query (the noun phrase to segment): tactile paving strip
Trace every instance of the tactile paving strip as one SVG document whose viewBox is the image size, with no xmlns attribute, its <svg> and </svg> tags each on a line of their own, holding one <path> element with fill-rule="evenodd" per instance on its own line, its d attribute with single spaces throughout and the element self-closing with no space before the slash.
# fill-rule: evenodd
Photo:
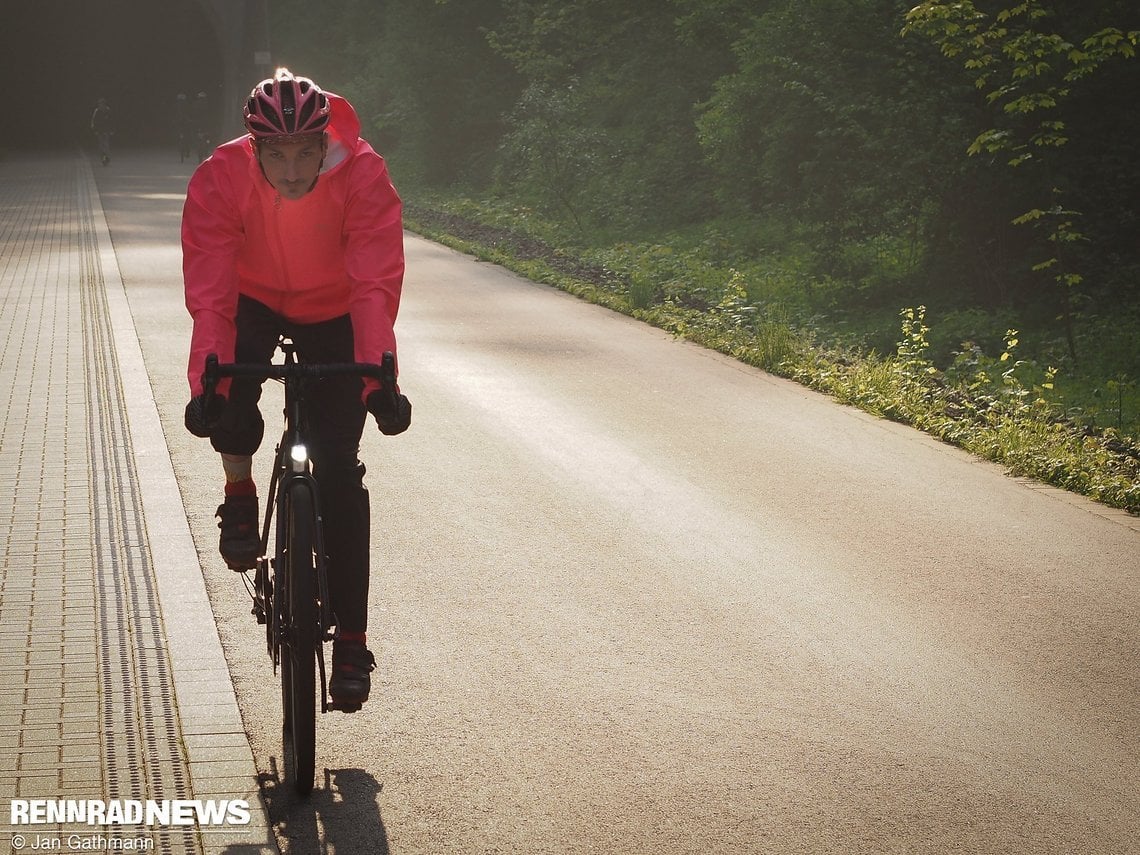
<svg viewBox="0 0 1140 855">
<path fill-rule="evenodd" d="M 4 555 L 0 591 L 0 798 L 191 799 L 189 771 L 179 728 L 150 551 L 148 545 L 92 219 L 91 182 L 78 166 L 62 170 L 58 160 L 5 178 L 6 198 L 0 202 L 0 399 L 8 398 L 0 431 L 0 513 Z M 197 836 L 191 831 L 153 834 L 154 852 L 199 852 Z"/>
</svg>

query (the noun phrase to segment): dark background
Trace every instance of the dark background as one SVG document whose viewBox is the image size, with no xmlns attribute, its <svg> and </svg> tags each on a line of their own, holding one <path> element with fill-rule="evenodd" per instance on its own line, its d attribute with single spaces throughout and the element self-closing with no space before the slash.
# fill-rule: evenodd
<svg viewBox="0 0 1140 855">
<path fill-rule="evenodd" d="M 221 105 L 222 60 L 216 37 L 204 10 L 193 0 L 0 0 L 0 78 L 3 82 L 2 147 L 17 149 L 33 147 L 68 147 L 89 142 L 89 121 L 98 97 L 106 97 L 114 114 L 117 146 L 166 144 L 172 139 L 174 104 L 180 91 L 192 99 L 198 91 L 207 91 L 215 112 Z"/>
</svg>

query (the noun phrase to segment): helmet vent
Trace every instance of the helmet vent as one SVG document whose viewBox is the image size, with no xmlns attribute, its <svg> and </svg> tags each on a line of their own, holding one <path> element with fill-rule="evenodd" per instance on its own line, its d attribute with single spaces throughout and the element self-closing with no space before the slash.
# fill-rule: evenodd
<svg viewBox="0 0 1140 855">
<path fill-rule="evenodd" d="M 261 82 L 252 92 L 245 109 L 245 121 L 247 129 L 255 138 L 286 137 L 319 133 L 325 130 L 329 121 L 330 107 L 328 98 L 318 86 L 307 78 L 295 77 L 288 69 L 280 68 L 273 78 Z"/>
</svg>

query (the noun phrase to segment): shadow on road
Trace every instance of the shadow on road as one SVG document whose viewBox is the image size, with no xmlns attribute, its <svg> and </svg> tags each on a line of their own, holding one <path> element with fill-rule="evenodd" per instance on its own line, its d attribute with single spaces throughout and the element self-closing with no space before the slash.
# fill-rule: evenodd
<svg viewBox="0 0 1140 855">
<path fill-rule="evenodd" d="M 370 773 L 358 768 L 342 769 L 325 769 L 323 782 L 319 781 L 308 798 L 300 798 L 282 778 L 275 761 L 271 758 L 271 772 L 263 774 L 260 781 L 268 812 L 283 852 L 294 853 L 361 852 L 389 855 L 389 843 L 377 800 L 383 786 Z"/>
</svg>

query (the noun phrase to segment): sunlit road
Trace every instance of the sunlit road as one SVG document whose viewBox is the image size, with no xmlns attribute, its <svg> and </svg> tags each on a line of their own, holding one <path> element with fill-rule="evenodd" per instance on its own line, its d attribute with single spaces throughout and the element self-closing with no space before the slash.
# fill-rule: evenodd
<svg viewBox="0 0 1140 855">
<path fill-rule="evenodd" d="M 243 589 L 215 555 L 221 468 L 208 446 L 181 429 L 189 323 L 182 305 L 178 227 L 187 170 L 166 155 L 123 156 L 97 176 L 117 255 L 272 816 L 283 852 L 502 853 L 1140 853 L 1140 521 L 1049 489 L 1026 484 L 911 430 L 875 419 L 606 311 L 410 236 L 400 336 L 402 384 L 415 405 L 412 431 L 393 439 L 368 430 L 364 447 L 374 520 L 370 638 L 379 660 L 372 700 L 359 715 L 327 715 L 318 722 L 318 790 L 303 804 L 273 780 L 280 757 L 279 694 Z"/>
</svg>

